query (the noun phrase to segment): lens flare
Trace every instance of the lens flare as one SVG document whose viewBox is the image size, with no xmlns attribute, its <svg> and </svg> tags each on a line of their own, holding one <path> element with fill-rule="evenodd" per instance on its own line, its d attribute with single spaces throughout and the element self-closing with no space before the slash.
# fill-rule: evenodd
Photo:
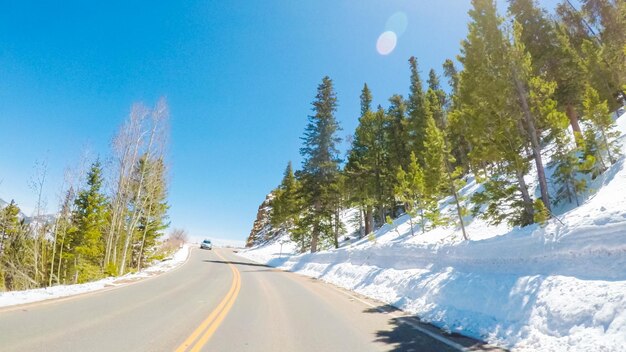
<svg viewBox="0 0 626 352">
<path fill-rule="evenodd" d="M 400 11 L 393 14 L 387 21 L 385 26 L 385 30 L 394 32 L 399 38 L 406 30 L 408 25 L 408 19 L 405 13 Z"/>
<path fill-rule="evenodd" d="M 395 49 L 397 42 L 397 38 L 396 34 L 392 31 L 387 31 L 382 33 L 379 37 L 377 41 L 376 47 L 379 54 L 383 55 L 387 55 L 391 53 Z"/>
</svg>

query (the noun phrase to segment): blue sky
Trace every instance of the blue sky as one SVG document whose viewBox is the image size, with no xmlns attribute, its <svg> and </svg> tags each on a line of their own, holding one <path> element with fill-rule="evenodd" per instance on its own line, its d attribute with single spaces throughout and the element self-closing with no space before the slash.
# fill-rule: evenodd
<svg viewBox="0 0 626 352">
<path fill-rule="evenodd" d="M 337 118 L 343 128 L 342 138 L 352 133 L 357 124 L 360 88 L 366 81 L 374 93 L 374 103 L 386 106 L 387 98 L 396 93 L 407 95 L 409 80 L 407 58 L 416 55 L 424 78 L 432 66 L 440 73 L 442 61 L 457 56 L 460 42 L 465 36 L 469 1 L 457 0 L 426 1 L 422 0 L 348 1 L 329 0 L 289 1 L 260 0 L 220 1 L 112 1 L 102 2 L 66 1 L 0 1 L 0 199 L 15 199 L 24 209 L 31 210 L 37 197 L 28 186 L 36 162 L 46 161 L 49 167 L 45 194 L 50 212 L 55 210 L 65 167 L 75 167 L 85 149 L 105 160 L 110 154 L 110 142 L 135 101 L 151 105 L 165 95 L 171 110 L 170 179 L 169 201 L 171 226 L 187 229 L 192 235 L 243 240 L 247 236 L 261 200 L 279 183 L 288 160 L 300 166 L 300 141 L 318 82 L 327 74 L 334 80 L 339 100 Z M 380 55 L 376 49 L 377 38 L 392 25 L 388 19 L 401 11 L 407 18 L 406 32 L 399 35 L 396 48 L 389 55 Z M 541 3 L 551 9 L 557 1 L 547 0 Z"/>
</svg>

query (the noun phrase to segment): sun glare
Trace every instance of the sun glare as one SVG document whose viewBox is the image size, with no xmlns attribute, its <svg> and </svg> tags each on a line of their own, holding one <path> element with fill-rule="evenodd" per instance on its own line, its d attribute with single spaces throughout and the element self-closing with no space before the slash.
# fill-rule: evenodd
<svg viewBox="0 0 626 352">
<path fill-rule="evenodd" d="M 385 26 L 385 30 L 394 32 L 399 38 L 402 34 L 406 31 L 408 24 L 408 20 L 407 15 L 403 12 L 400 11 L 393 14 L 387 21 Z"/>
<path fill-rule="evenodd" d="M 395 49 L 397 42 L 397 38 L 396 34 L 392 31 L 387 31 L 382 33 L 379 37 L 377 41 L 376 47 L 379 54 L 383 55 L 387 55 L 391 53 Z"/>
</svg>

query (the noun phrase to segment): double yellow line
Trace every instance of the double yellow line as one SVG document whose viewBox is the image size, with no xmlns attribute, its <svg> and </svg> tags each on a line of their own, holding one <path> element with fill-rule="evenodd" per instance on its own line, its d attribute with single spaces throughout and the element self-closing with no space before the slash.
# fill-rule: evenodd
<svg viewBox="0 0 626 352">
<path fill-rule="evenodd" d="M 206 344 L 225 318 L 235 302 L 241 287 L 241 279 L 240 274 L 236 267 L 230 262 L 228 264 L 233 274 L 233 278 L 230 289 L 224 298 L 220 303 L 210 314 L 193 332 L 175 351 L 180 352 L 190 351 L 191 352 L 198 352 Z M 226 259 L 220 255 L 216 250 L 215 254 L 221 259 L 226 262 Z"/>
</svg>

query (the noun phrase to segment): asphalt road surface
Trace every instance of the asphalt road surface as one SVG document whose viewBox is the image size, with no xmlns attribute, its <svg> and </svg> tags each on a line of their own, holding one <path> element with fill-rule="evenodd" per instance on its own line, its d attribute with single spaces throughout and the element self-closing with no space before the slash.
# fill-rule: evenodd
<svg viewBox="0 0 626 352">
<path fill-rule="evenodd" d="M 117 288 L 56 300 L 0 309 L 0 351 L 207 351 L 228 352 L 251 351 L 316 351 L 360 352 L 371 351 L 501 351 L 497 348 L 457 335 L 447 335 L 413 317 L 387 306 L 313 279 L 267 267 L 239 257 L 230 250 L 220 249 L 209 251 L 194 249 L 185 265 L 162 275 Z"/>
</svg>

